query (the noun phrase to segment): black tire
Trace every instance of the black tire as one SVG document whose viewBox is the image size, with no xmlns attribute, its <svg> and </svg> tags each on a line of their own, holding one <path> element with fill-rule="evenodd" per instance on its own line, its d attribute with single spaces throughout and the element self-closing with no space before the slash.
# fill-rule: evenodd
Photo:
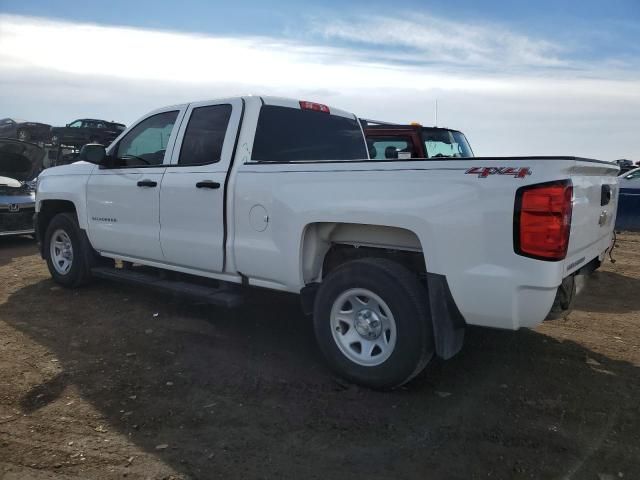
<svg viewBox="0 0 640 480">
<path fill-rule="evenodd" d="M 60 213 L 53 217 L 46 230 L 44 244 L 44 252 L 48 268 L 51 275 L 55 282 L 67 288 L 74 288 L 82 285 L 88 283 L 91 277 L 90 270 L 94 263 L 94 252 L 89 243 L 84 231 L 79 228 L 75 214 L 71 213 Z M 51 257 L 51 244 L 54 233 L 61 230 L 67 235 L 70 240 L 73 253 L 73 257 L 71 261 L 71 265 L 67 272 L 63 273 L 57 270 Z"/>
<path fill-rule="evenodd" d="M 401 386 L 421 372 L 433 356 L 434 348 L 432 325 L 429 313 L 426 288 L 420 283 L 417 276 L 401 265 L 390 260 L 379 258 L 366 258 L 348 262 L 333 271 L 324 279 L 318 290 L 314 305 L 314 328 L 318 344 L 332 369 L 341 376 L 359 385 L 377 389 L 387 389 Z M 365 289 L 375 294 L 386 303 L 394 318 L 396 326 L 396 343 L 389 357 L 379 365 L 369 366 L 358 364 L 341 351 L 332 333 L 331 312 L 334 304 L 343 293 L 355 288 Z"/>
<path fill-rule="evenodd" d="M 30 135 L 29 131 L 24 129 L 21 129 L 17 131 L 17 138 L 22 141 L 27 141 L 30 139 Z"/>
</svg>

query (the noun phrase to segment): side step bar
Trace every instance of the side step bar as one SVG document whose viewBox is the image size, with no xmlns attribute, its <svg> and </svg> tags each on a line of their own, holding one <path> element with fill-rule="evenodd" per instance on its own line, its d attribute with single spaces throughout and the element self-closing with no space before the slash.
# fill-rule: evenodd
<svg viewBox="0 0 640 480">
<path fill-rule="evenodd" d="M 109 280 L 114 280 L 134 285 L 149 287 L 153 289 L 188 297 L 209 304 L 231 308 L 239 306 L 243 300 L 241 293 L 234 291 L 228 287 L 224 286 L 215 288 L 182 281 L 178 281 L 163 279 L 156 275 L 124 269 L 120 269 L 105 267 L 97 267 L 91 269 L 91 274 L 96 277 Z"/>
</svg>

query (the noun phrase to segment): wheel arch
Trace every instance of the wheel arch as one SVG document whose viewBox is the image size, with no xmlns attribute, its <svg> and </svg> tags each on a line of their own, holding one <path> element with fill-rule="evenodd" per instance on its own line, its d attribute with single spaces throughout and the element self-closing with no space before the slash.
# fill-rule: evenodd
<svg viewBox="0 0 640 480">
<path fill-rule="evenodd" d="M 393 260 L 419 276 L 426 289 L 433 328 L 436 353 L 439 357 L 447 359 L 459 352 L 463 344 L 466 322 L 453 299 L 446 276 L 429 272 L 425 257 L 425 247 L 415 232 L 401 227 L 338 222 L 317 222 L 306 225 L 302 237 L 300 255 L 300 269 L 305 286 L 301 291 L 302 308 L 308 315 L 312 312 L 317 289 L 323 278 L 331 271 L 348 261 L 369 257 Z"/>
<path fill-rule="evenodd" d="M 344 251 L 366 251 L 373 254 L 367 256 L 386 257 L 393 257 L 399 254 L 408 254 L 420 259 L 424 266 L 424 260 L 423 247 L 416 233 L 408 229 L 393 226 L 342 222 L 315 222 L 307 224 L 303 230 L 300 246 L 300 262 L 301 276 L 304 284 L 308 284 L 321 281 L 322 277 L 328 273 L 327 268 L 332 269 L 339 265 L 336 261 L 335 255 L 340 251 L 340 256 L 344 258 Z"/>
<path fill-rule="evenodd" d="M 52 219 L 59 213 L 72 213 L 78 216 L 78 211 L 74 203 L 70 200 L 50 199 L 44 199 L 39 204 L 39 208 L 35 224 L 36 230 L 36 234 L 38 239 L 41 256 L 44 258 L 44 235 Z"/>
</svg>

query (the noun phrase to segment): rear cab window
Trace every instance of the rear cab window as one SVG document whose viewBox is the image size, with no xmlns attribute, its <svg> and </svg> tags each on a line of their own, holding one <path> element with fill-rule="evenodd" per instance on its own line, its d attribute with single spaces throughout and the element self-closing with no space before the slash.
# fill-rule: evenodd
<svg viewBox="0 0 640 480">
<path fill-rule="evenodd" d="M 368 159 L 365 141 L 359 123 L 356 119 L 320 111 L 274 105 L 262 105 L 259 115 L 252 153 L 252 160 L 264 162 L 300 162 L 311 161 L 364 160 Z"/>
</svg>

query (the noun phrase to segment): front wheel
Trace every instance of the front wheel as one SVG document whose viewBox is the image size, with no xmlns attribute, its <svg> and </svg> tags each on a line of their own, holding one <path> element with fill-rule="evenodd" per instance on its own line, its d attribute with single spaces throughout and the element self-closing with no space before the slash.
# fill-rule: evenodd
<svg viewBox="0 0 640 480">
<path fill-rule="evenodd" d="M 427 292 L 414 274 L 398 263 L 386 259 L 368 258 L 348 262 L 329 274 L 322 283 L 316 296 L 314 308 L 314 327 L 319 347 L 334 371 L 357 384 L 374 388 L 393 388 L 408 382 L 424 368 L 433 355 L 433 336 L 427 301 Z"/>
<path fill-rule="evenodd" d="M 90 277 L 89 251 L 87 253 L 88 243 L 84 237 L 84 232 L 79 228 L 75 215 L 68 213 L 60 213 L 53 218 L 47 228 L 45 235 L 45 246 L 44 250 L 49 271 L 54 281 L 66 287 L 77 287 L 87 282 Z"/>
</svg>

